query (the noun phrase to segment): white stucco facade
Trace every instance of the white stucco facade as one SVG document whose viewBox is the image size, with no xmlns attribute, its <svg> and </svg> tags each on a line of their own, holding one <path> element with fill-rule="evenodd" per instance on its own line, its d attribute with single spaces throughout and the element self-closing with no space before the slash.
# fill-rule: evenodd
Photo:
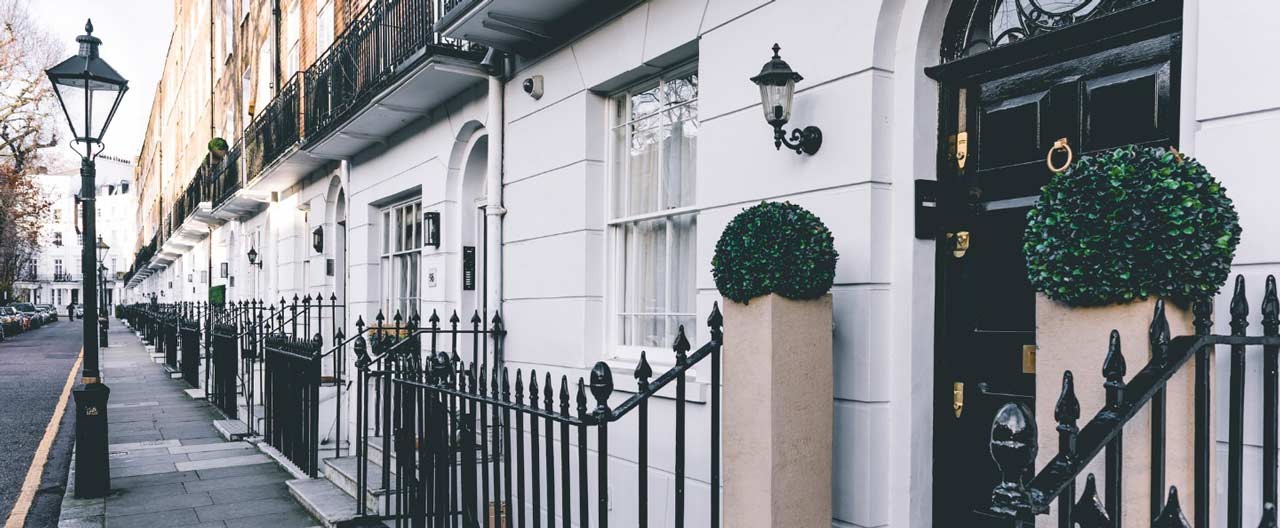
<svg viewBox="0 0 1280 528">
<path fill-rule="evenodd" d="M 350 322 L 390 308 L 381 244 L 383 208 L 412 199 L 442 215 L 441 245 L 419 249 L 418 280 L 421 313 L 460 311 L 465 318 L 485 304 L 482 296 L 462 288 L 462 246 L 482 246 L 476 222 L 494 126 L 503 126 L 501 268 L 501 297 L 487 299 L 489 311 L 501 310 L 508 332 L 506 356 L 509 367 L 582 377 L 597 360 L 611 363 L 623 397 L 635 359 L 616 345 L 616 229 L 609 225 L 612 94 L 680 65 L 697 65 L 698 119 L 694 201 L 696 317 L 695 346 L 708 338 L 702 325 L 718 296 L 709 263 L 722 227 L 741 209 L 764 200 L 792 201 L 814 212 L 831 228 L 840 257 L 834 287 L 833 528 L 932 526 L 935 243 L 914 238 L 914 180 L 936 177 L 938 92 L 922 69 L 939 63 L 939 44 L 950 2 L 943 0 L 648 0 L 534 60 L 522 60 L 501 94 L 503 112 L 497 124 L 484 78 L 370 148 L 298 178 L 255 216 L 227 222 L 175 262 L 134 288 L 140 294 L 161 293 L 160 302 L 206 300 L 201 274 L 212 267 L 212 285 L 227 285 L 227 299 L 278 299 L 320 292 L 346 301 Z M 1245 227 L 1235 264 L 1258 292 L 1264 276 L 1280 268 L 1280 225 L 1267 210 L 1280 186 L 1268 173 L 1267 151 L 1280 134 L 1280 96 L 1276 68 L 1260 67 L 1257 51 L 1280 45 L 1280 34 L 1267 25 L 1280 16 L 1280 4 L 1259 0 L 1220 2 L 1184 0 L 1180 149 L 1202 161 L 1228 187 Z M 752 77 L 776 43 L 804 80 L 798 86 L 791 126 L 821 126 L 825 143 L 815 156 L 775 151 Z M 690 519 L 705 519 L 707 432 L 691 428 Z M 614 447 L 615 497 L 632 495 L 635 447 L 624 442 Z M 671 474 L 660 470 L 651 477 L 653 518 L 667 519 Z M 1259 484 L 1261 428 L 1248 426 L 1247 487 Z M 1249 409 L 1260 409 L 1261 364 L 1250 365 Z M 541 75 L 546 92 L 536 101 L 521 89 L 521 80 Z M 706 405 L 692 403 L 690 424 L 706 423 Z M 618 519 L 634 518 L 630 501 L 614 501 Z M 700 371 L 691 382 L 695 393 L 709 391 L 707 374 Z M 254 247 L 265 266 L 252 268 L 243 255 Z M 670 357 L 653 350 L 655 371 L 670 365 Z M 323 230 L 324 251 L 313 249 L 314 229 Z M 1257 518 L 1261 505 L 1247 501 L 1246 519 Z M 671 409 L 657 405 L 654 424 Z M 655 467 L 664 468 L 671 462 L 655 454 Z M 1225 402 L 1225 378 L 1215 399 Z"/>
</svg>

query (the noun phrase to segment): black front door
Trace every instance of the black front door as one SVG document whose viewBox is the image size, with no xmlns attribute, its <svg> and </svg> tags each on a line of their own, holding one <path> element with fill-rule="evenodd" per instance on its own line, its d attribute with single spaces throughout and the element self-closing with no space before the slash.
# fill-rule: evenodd
<svg viewBox="0 0 1280 528">
<path fill-rule="evenodd" d="M 1014 63 L 983 58 L 986 64 L 976 68 L 959 61 L 930 72 L 941 81 L 939 181 L 941 219 L 937 259 L 937 292 L 934 526 L 1006 526 L 975 513 L 988 507 L 997 476 L 988 448 L 991 419 L 1002 404 L 1018 401 L 1035 410 L 1035 294 L 1026 277 L 1022 245 L 1026 217 L 1052 173 L 1046 161 L 1061 165 L 1067 161 L 1064 151 L 1049 152 L 1062 139 L 1076 157 L 1132 143 L 1165 147 L 1177 144 L 1177 34 L 1166 29 L 1070 50 L 1066 42 L 1051 46 L 1036 42 L 1022 42 L 1045 46 L 1045 54 L 1028 54 L 1024 45 Z M 1052 427 L 1052 420 L 1040 417 L 1040 427 Z"/>
</svg>

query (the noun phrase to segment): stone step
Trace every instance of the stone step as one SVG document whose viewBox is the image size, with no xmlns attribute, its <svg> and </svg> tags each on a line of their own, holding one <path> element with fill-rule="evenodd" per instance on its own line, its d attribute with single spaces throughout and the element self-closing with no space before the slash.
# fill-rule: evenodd
<svg viewBox="0 0 1280 528">
<path fill-rule="evenodd" d="M 223 420 L 214 420 L 213 424 L 220 436 L 226 440 L 231 441 L 241 440 L 247 436 L 248 430 L 247 425 L 243 421 L 235 419 L 227 419 Z"/>
<path fill-rule="evenodd" d="M 330 481 L 326 479 L 297 479 L 285 482 L 291 495 L 300 503 L 307 512 L 320 521 L 325 528 L 335 528 L 357 517 L 357 505 L 355 499 Z"/>
<path fill-rule="evenodd" d="M 327 480 L 331 482 L 350 497 L 356 497 L 357 483 L 357 477 L 356 473 L 357 461 L 355 457 L 342 457 L 324 460 L 323 474 Z M 382 473 L 379 467 L 369 463 L 367 470 L 366 494 L 364 494 L 367 509 L 372 512 L 383 513 L 384 497 L 386 490 L 382 486 Z"/>
</svg>

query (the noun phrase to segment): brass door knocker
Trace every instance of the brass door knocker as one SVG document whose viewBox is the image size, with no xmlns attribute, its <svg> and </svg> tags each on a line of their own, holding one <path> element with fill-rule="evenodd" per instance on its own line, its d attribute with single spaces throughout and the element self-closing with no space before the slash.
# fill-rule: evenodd
<svg viewBox="0 0 1280 528">
<path fill-rule="evenodd" d="M 1046 163 L 1049 169 L 1056 174 L 1060 174 L 1064 172 L 1071 166 L 1073 159 L 1073 152 L 1066 137 L 1056 140 L 1051 148 L 1050 148 L 1046 157 Z M 1066 155 L 1066 160 L 1061 166 L 1055 166 L 1052 158 L 1055 151 L 1064 151 Z"/>
<path fill-rule="evenodd" d="M 955 258 L 963 258 L 966 254 L 970 247 L 970 231 L 959 231 L 954 233 L 946 233 L 946 239 L 952 243 L 952 253 Z"/>
</svg>

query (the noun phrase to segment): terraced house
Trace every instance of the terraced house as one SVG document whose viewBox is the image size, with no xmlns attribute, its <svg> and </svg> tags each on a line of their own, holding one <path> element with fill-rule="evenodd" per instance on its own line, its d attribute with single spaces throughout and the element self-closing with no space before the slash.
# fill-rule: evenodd
<svg viewBox="0 0 1280 528">
<path fill-rule="evenodd" d="M 173 313 L 205 313 L 202 354 L 177 359 L 229 416 L 223 430 L 255 438 L 299 474 L 292 493 L 326 523 L 395 518 L 473 526 L 980 526 L 1093 524 L 1100 514 L 1126 526 L 1141 526 L 1177 507 L 1198 526 L 1255 526 L 1276 494 L 1276 337 L 1277 314 L 1273 296 L 1259 295 L 1280 258 L 1279 231 L 1266 209 L 1280 188 L 1262 161 L 1280 132 L 1275 69 L 1267 65 L 1280 4 L 1249 0 L 176 0 L 173 36 L 138 165 L 138 237 L 126 298 Z M 1202 162 L 1231 197 L 1244 233 L 1223 232 L 1229 270 L 1248 283 L 1234 302 L 1225 289 L 1211 309 L 1201 291 L 1152 325 L 1153 303 L 1139 317 L 1067 310 L 1038 294 L 1023 250 L 1028 221 L 1047 206 L 1040 189 L 1078 160 L 1130 145 L 1163 149 L 1162 163 Z M 827 313 L 768 301 L 725 305 L 711 264 L 723 231 L 736 214 L 763 201 L 799 204 L 829 227 L 838 256 Z"/>
</svg>

